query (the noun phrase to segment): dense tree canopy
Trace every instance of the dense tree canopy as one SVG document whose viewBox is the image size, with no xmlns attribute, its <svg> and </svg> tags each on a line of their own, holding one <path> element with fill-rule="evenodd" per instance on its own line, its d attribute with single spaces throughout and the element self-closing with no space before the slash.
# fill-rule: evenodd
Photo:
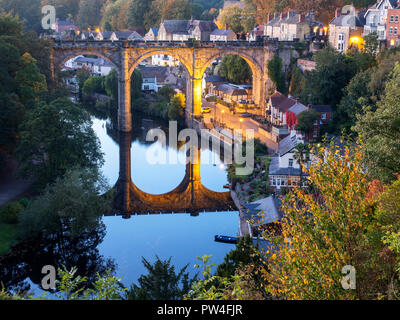
<svg viewBox="0 0 400 320">
<path fill-rule="evenodd" d="M 228 55 L 223 58 L 219 71 L 219 74 L 226 79 L 231 82 L 239 84 L 242 83 L 246 83 L 251 82 L 252 76 L 252 72 L 250 67 L 248 63 L 241 57 L 237 55 Z"/>
<path fill-rule="evenodd" d="M 20 135 L 20 139 L 16 151 L 16 155 L 21 165 L 22 173 L 26 175 L 33 175 L 38 177 L 38 183 L 46 183 L 55 179 L 65 174 L 68 169 L 76 167 L 87 167 L 96 168 L 102 163 L 103 159 L 98 139 L 95 134 L 91 126 L 92 124 L 89 114 L 77 106 L 68 99 L 65 98 L 56 100 L 48 104 L 44 102 L 38 103 L 33 110 L 28 113 L 21 126 Z"/>
<path fill-rule="evenodd" d="M 358 117 L 358 122 L 355 129 L 365 142 L 365 161 L 373 176 L 378 177 L 381 181 L 388 182 L 393 181 L 399 173 L 400 163 L 400 149 L 399 145 L 400 137 L 400 63 L 397 62 L 386 86 L 384 95 L 377 105 L 376 111 L 369 109 L 366 105 L 366 114 Z"/>
</svg>

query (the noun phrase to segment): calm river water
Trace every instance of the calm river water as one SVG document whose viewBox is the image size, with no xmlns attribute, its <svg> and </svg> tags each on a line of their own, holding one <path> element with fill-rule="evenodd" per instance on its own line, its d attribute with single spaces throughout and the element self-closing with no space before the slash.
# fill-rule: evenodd
<svg viewBox="0 0 400 320">
<path fill-rule="evenodd" d="M 126 285 L 136 282 L 139 276 L 147 272 L 141 261 L 143 256 L 152 263 L 157 255 L 162 259 L 172 258 L 172 263 L 179 269 L 189 263 L 189 270 L 193 275 L 198 271 L 194 267 L 196 256 L 213 255 L 211 262 L 217 264 L 223 262 L 224 256 L 235 246 L 214 242 L 214 235 L 219 234 L 235 236 L 238 232 L 238 212 L 206 212 L 194 218 L 187 214 L 132 216 L 130 220 L 125 220 L 120 217 L 104 217 L 103 221 L 106 226 L 106 234 L 103 241 L 98 248 L 100 252 L 104 257 L 113 259 L 117 265 L 116 274 L 122 278 L 122 282 Z M 146 154 L 150 148 L 163 149 L 160 143 L 146 144 L 137 138 L 132 143 L 131 153 L 132 163 L 132 179 L 135 185 L 145 192 L 153 194 L 161 194 L 169 192 L 179 185 L 185 174 L 185 164 L 180 163 L 176 164 L 152 165 L 146 160 Z M 103 173 L 108 179 L 111 185 L 115 184 L 118 178 L 119 168 L 119 146 L 107 133 L 106 120 L 93 119 L 95 131 L 101 142 L 102 149 L 105 155 L 105 163 L 102 169 Z M 224 192 L 223 186 L 228 183 L 226 171 L 220 159 L 210 151 L 202 150 L 202 159 L 209 159 L 208 164 L 201 165 L 201 176 L 203 185 L 213 191 Z M 178 157 L 183 157 L 186 149 L 178 150 L 167 147 L 164 151 L 178 153 Z"/>
<path fill-rule="evenodd" d="M 214 242 L 214 234 L 235 236 L 238 231 L 238 212 L 202 212 L 196 217 L 185 214 L 143 215 L 125 219 L 119 216 L 101 218 L 103 222 L 94 230 L 89 230 L 73 238 L 58 235 L 31 240 L 17 244 L 9 254 L 0 257 L 0 281 L 9 290 L 16 292 L 29 291 L 38 297 L 43 293 L 40 287 L 42 277 L 41 270 L 46 265 L 77 267 L 80 274 L 88 276 L 90 281 L 94 281 L 97 271 L 101 273 L 110 268 L 114 268 L 117 276 L 122 278 L 122 282 L 126 286 L 136 283 L 139 276 L 147 272 L 142 263 L 142 257 L 153 263 L 157 256 L 164 260 L 171 258 L 171 262 L 179 270 L 187 264 L 190 275 L 195 275 L 198 270 L 194 268 L 197 256 L 212 255 L 211 263 L 220 264 L 234 245 Z M 131 147 L 131 170 L 133 183 L 144 192 L 152 194 L 163 194 L 171 191 L 181 183 L 185 175 L 186 166 L 183 160 L 176 164 L 152 165 L 145 155 L 150 151 L 177 153 L 179 159 L 185 159 L 185 145 L 178 149 L 163 147 L 160 142 L 145 143 L 146 127 L 163 127 L 163 123 L 134 116 L 134 130 Z M 93 118 L 93 128 L 100 141 L 105 160 L 102 170 L 111 187 L 116 184 L 119 173 L 119 154 L 118 133 L 104 120 Z M 201 180 L 203 185 L 209 189 L 218 192 L 224 192 L 223 186 L 228 183 L 226 170 L 217 155 L 208 150 L 202 150 Z"/>
</svg>

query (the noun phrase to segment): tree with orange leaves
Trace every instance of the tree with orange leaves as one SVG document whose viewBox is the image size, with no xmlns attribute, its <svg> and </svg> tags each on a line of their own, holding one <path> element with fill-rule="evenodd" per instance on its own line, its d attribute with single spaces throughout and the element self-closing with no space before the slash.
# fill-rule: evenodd
<svg viewBox="0 0 400 320">
<path fill-rule="evenodd" d="M 388 298 L 393 291 L 387 285 L 395 276 L 396 252 L 385 241 L 392 244 L 395 249 L 400 248 L 397 244 L 400 237 L 386 235 L 383 226 L 394 221 L 385 222 L 383 218 L 392 216 L 379 214 L 375 207 L 384 207 L 380 201 L 386 193 L 373 182 L 369 191 L 369 178 L 363 167 L 361 146 L 350 147 L 332 143 L 329 147 L 322 147 L 316 150 L 312 166 L 308 170 L 304 168 L 308 175 L 308 179 L 318 193 L 312 193 L 303 188 L 297 188 L 283 199 L 282 209 L 286 215 L 281 222 L 282 234 L 270 240 L 266 233 L 265 238 L 274 242 L 280 250 L 267 255 L 269 270 L 263 272 L 268 286 L 268 290 L 273 296 L 288 299 L 360 299 Z M 342 271 L 345 266 L 353 266 L 356 271 L 356 290 L 345 290 L 342 285 L 343 276 Z"/>
</svg>

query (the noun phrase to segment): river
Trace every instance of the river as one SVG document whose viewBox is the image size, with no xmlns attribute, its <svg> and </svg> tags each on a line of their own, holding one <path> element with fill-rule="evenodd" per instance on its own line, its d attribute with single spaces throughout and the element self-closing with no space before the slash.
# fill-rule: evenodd
<svg viewBox="0 0 400 320">
<path fill-rule="evenodd" d="M 29 289 L 33 295 L 39 296 L 44 292 L 40 289 L 41 277 L 41 270 L 44 265 L 75 265 L 93 281 L 97 272 L 103 272 L 111 266 L 115 269 L 116 276 L 122 279 L 122 283 L 127 287 L 136 282 L 140 276 L 147 273 L 142 261 L 142 257 L 153 263 L 157 256 L 164 260 L 171 258 L 171 262 L 177 271 L 188 264 L 188 272 L 193 276 L 199 271 L 193 266 L 198 262 L 196 257 L 206 255 L 212 255 L 211 262 L 217 265 L 223 262 L 225 256 L 235 245 L 214 242 L 214 234 L 236 236 L 238 232 L 238 212 L 200 212 L 199 217 L 186 214 L 133 215 L 129 220 L 118 216 L 106 216 L 102 218 L 102 225 L 97 230 L 80 235 L 77 239 L 52 239 L 42 242 L 23 243 L 9 253 L 0 269 L 0 278 L 8 289 L 19 292 Z M 140 115 L 135 115 L 134 123 L 135 127 L 131 147 L 131 173 L 133 183 L 142 191 L 152 194 L 162 194 L 171 191 L 181 183 L 185 175 L 186 164 L 181 160 L 176 164 L 151 164 L 145 155 L 153 148 L 159 152 L 176 153 L 179 159 L 184 158 L 186 152 L 184 145 L 177 149 L 162 146 L 160 142 L 145 143 L 145 128 L 141 126 L 142 120 Z M 118 133 L 107 125 L 110 121 L 92 117 L 93 129 L 100 140 L 105 162 L 101 169 L 104 176 L 108 179 L 111 188 L 116 184 L 119 174 L 119 154 Z M 222 187 L 228 183 L 225 167 L 217 155 L 208 150 L 202 150 L 201 176 L 202 184 L 212 191 L 221 192 L 227 191 Z M 150 123 L 156 127 L 166 125 L 154 119 Z"/>
<path fill-rule="evenodd" d="M 140 275 L 146 272 L 140 257 L 144 257 L 149 261 L 154 261 L 157 254 L 162 259 L 172 258 L 172 262 L 178 268 L 182 268 L 187 264 L 192 275 L 198 271 L 194 268 L 197 256 L 212 255 L 211 263 L 220 264 L 225 256 L 235 246 L 214 242 L 214 235 L 218 234 L 229 235 L 236 235 L 238 231 L 238 212 L 205 212 L 194 218 L 188 214 L 134 216 L 130 219 L 125 220 L 119 217 L 104 217 L 103 220 L 106 226 L 106 235 L 99 248 L 101 254 L 115 260 L 117 264 L 117 275 L 122 278 L 122 282 L 127 285 L 136 281 Z M 132 170 L 132 182 L 143 191 L 152 194 L 162 194 L 173 190 L 184 179 L 186 165 L 181 163 L 176 164 L 152 165 L 146 160 L 146 154 L 149 148 L 157 148 L 162 149 L 161 143 L 156 142 L 152 145 L 146 144 L 136 139 L 132 144 L 131 152 Z M 107 133 L 105 120 L 93 119 L 93 127 L 101 142 L 102 149 L 105 155 L 105 162 L 102 171 L 112 186 L 117 181 L 119 170 L 119 146 Z M 213 191 L 222 192 L 227 191 L 222 187 L 228 183 L 226 171 L 220 159 L 210 151 L 203 151 L 202 159 L 208 158 L 210 164 L 201 164 L 201 174 L 202 184 Z M 178 157 L 185 156 L 185 149 L 179 150 L 168 148 L 164 151 L 178 153 Z"/>
</svg>

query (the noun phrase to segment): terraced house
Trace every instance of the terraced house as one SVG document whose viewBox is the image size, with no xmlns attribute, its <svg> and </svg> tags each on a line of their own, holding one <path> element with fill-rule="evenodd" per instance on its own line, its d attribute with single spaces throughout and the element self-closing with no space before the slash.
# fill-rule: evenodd
<svg viewBox="0 0 400 320">
<path fill-rule="evenodd" d="M 290 11 L 288 12 L 283 12 L 279 14 L 275 13 L 273 17 L 271 15 L 269 22 L 265 25 L 264 30 L 264 35 L 272 38 L 276 38 L 280 41 L 292 41 L 296 39 L 303 40 L 310 36 L 313 31 L 314 27 L 322 23 L 315 21 L 315 17 L 313 13 L 304 14 L 300 14 L 294 11 Z"/>
</svg>

